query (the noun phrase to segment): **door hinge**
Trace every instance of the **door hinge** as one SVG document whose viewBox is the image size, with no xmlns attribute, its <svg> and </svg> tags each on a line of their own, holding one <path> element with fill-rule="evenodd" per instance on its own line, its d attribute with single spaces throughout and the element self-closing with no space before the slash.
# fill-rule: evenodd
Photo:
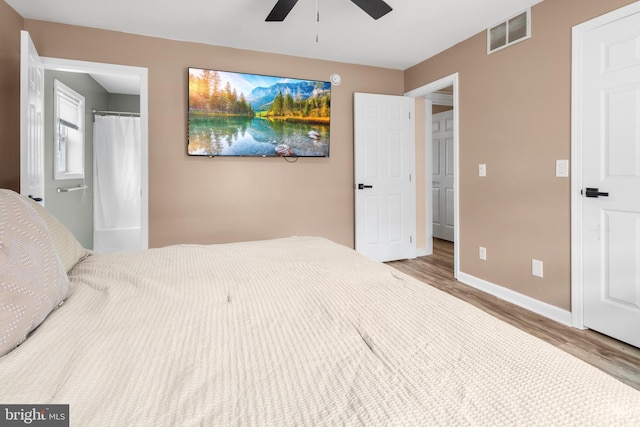
<svg viewBox="0 0 640 427">
<path fill-rule="evenodd" d="M 411 112 L 408 113 L 409 117 L 409 120 L 411 120 Z"/>
<path fill-rule="evenodd" d="M 412 236 L 410 234 L 409 238 L 411 244 L 412 242 Z"/>
<path fill-rule="evenodd" d="M 412 176 L 413 175 L 409 174 L 409 182 L 413 181 L 412 180 Z"/>
</svg>

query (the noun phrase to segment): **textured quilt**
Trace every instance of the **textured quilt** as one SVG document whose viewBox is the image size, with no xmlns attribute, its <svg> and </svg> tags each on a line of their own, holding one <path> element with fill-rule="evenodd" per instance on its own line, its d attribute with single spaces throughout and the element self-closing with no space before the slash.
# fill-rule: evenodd
<svg viewBox="0 0 640 427">
<path fill-rule="evenodd" d="M 393 425 L 404 426 L 447 425 L 640 425 L 640 393 L 568 354 L 469 305 L 385 265 L 366 260 L 352 250 L 323 239 L 300 237 L 267 241 L 207 246 L 185 245 L 125 254 L 95 254 L 80 262 L 70 273 L 70 296 L 15 350 L 0 359 L 0 403 L 69 403 L 71 426 L 208 426 Z"/>
</svg>

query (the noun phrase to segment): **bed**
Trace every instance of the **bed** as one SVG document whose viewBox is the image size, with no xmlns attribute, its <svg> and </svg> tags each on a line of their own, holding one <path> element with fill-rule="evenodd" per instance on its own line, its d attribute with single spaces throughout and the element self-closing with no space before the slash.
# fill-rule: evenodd
<svg viewBox="0 0 640 427">
<path fill-rule="evenodd" d="M 5 353 L 0 358 L 0 404 L 69 404 L 71 426 L 149 426 L 450 425 L 640 425 L 640 392 L 566 353 L 499 320 L 470 305 L 385 265 L 367 260 L 349 248 L 317 237 L 294 237 L 264 241 L 210 245 L 179 245 L 130 253 L 90 254 L 42 207 L 9 190 L 0 190 L 0 332 Z M 35 305 L 48 311 L 39 324 L 36 319 L 25 334 L 16 333 L 15 307 L 25 293 L 17 288 L 32 286 L 27 294 L 55 291 Z"/>
</svg>

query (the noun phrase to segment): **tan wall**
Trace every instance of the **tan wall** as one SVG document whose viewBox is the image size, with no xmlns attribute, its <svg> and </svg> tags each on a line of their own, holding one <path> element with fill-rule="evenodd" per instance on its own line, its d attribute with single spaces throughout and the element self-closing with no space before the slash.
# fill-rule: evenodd
<svg viewBox="0 0 640 427">
<path fill-rule="evenodd" d="M 401 95 L 403 91 L 403 71 L 391 70 L 219 47 L 29 20 L 25 20 L 25 29 L 29 31 L 40 54 L 44 56 L 146 67 L 149 71 L 149 198 L 150 246 L 154 247 L 184 242 L 205 243 L 250 240 L 298 235 L 319 235 L 353 247 L 354 231 L 353 173 L 353 93 L 357 91 Z M 333 87 L 330 158 L 301 158 L 294 164 L 278 158 L 196 158 L 187 156 L 187 70 L 189 66 L 224 70 L 322 80 L 327 80 L 332 72 L 342 75 L 342 86 Z"/>
<path fill-rule="evenodd" d="M 7 188 L 18 191 L 20 178 L 19 173 L 19 153 L 20 147 L 19 143 L 20 131 L 19 120 L 20 114 L 19 107 L 20 77 L 20 32 L 23 27 L 23 19 L 5 1 L 0 1 L 0 188 Z"/>
<path fill-rule="evenodd" d="M 482 32 L 442 53 L 405 71 L 405 91 L 409 91 L 456 72 L 459 76 L 460 248 L 460 268 L 462 272 L 511 289 L 566 310 L 570 310 L 570 179 L 555 177 L 555 160 L 570 158 L 571 27 L 632 2 L 632 0 L 547 0 L 532 8 L 532 38 L 491 55 L 486 55 L 486 33 Z M 531 276 L 531 258 L 544 261 L 544 279 Z M 478 260 L 478 246 L 487 247 L 487 261 Z M 478 177 L 479 163 L 487 163 L 487 178 Z"/>
</svg>

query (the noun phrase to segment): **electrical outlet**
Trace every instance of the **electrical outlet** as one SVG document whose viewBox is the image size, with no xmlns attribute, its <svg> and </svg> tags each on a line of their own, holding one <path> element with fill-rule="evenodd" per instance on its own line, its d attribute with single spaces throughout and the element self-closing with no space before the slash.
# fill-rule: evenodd
<svg viewBox="0 0 640 427">
<path fill-rule="evenodd" d="M 481 177 L 485 177 L 486 175 L 486 164 L 479 164 L 479 176 Z"/>
<path fill-rule="evenodd" d="M 543 278 L 543 262 L 539 260 L 533 259 L 532 260 L 532 275 L 535 276 Z"/>
<path fill-rule="evenodd" d="M 479 248 L 479 258 L 482 260 L 486 260 L 487 255 L 486 252 L 486 248 L 481 246 Z"/>
</svg>

